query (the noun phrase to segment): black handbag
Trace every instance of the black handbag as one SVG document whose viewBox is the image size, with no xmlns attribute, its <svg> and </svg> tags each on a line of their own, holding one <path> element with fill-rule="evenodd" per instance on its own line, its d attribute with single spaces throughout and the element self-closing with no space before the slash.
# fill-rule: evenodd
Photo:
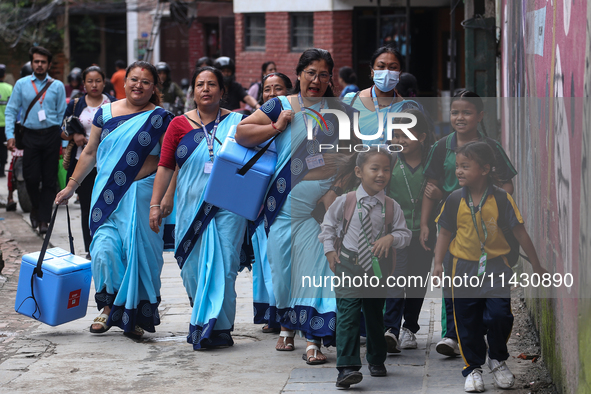
<svg viewBox="0 0 591 394">
<path fill-rule="evenodd" d="M 64 120 L 65 125 L 65 129 L 68 135 L 79 134 L 87 135 L 85 130 L 77 115 L 72 115 Z M 76 98 L 74 103 L 73 112 L 74 114 L 76 111 L 76 107 L 80 98 Z"/>
<path fill-rule="evenodd" d="M 15 145 L 17 149 L 22 150 L 24 149 L 23 138 L 23 132 L 24 134 L 23 126 L 26 121 L 29 113 L 33 107 L 36 102 L 40 99 L 54 81 L 51 78 L 43 88 L 35 97 L 31 102 L 26 112 L 22 122 L 16 121 L 14 127 L 14 131 Z"/>
</svg>

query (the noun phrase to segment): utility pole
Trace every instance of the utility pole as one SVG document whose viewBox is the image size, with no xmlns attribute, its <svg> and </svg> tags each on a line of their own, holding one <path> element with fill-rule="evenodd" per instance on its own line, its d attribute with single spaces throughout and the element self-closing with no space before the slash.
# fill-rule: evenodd
<svg viewBox="0 0 591 394">
<path fill-rule="evenodd" d="M 156 42 L 160 29 L 161 20 L 165 5 L 163 0 L 158 0 L 156 11 L 154 18 L 153 24 L 145 54 L 143 61 L 151 62 L 154 50 L 154 46 Z"/>
</svg>

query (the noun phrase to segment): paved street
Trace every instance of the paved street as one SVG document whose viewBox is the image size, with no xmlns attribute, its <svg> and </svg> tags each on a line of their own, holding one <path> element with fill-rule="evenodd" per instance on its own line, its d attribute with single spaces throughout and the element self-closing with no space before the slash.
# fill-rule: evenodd
<svg viewBox="0 0 591 394">
<path fill-rule="evenodd" d="M 252 324 L 252 278 L 249 272 L 242 272 L 237 279 L 238 308 L 234 333 L 235 346 L 226 349 L 194 351 L 185 339 L 191 312 L 176 263 L 171 253 L 166 253 L 162 281 L 161 323 L 155 334 L 147 333 L 141 342 L 135 342 L 123 336 L 121 330 L 114 328 L 102 335 L 91 335 L 87 330 L 96 313 L 93 285 L 86 317 L 57 327 L 51 327 L 16 313 L 14 307 L 21 254 L 40 250 L 42 239 L 31 230 L 27 214 L 23 214 L 19 207 L 16 213 L 0 208 L 0 242 L 6 264 L 0 278 L 0 393 L 45 393 L 122 392 L 131 391 L 173 393 L 202 392 L 229 393 L 288 393 L 335 392 L 336 368 L 336 352 L 335 348 L 323 349 L 331 362 L 321 366 L 308 367 L 301 357 L 305 347 L 305 339 L 297 338 L 295 352 L 278 352 L 274 350 L 277 335 L 261 333 L 261 326 Z M 387 360 L 388 376 L 384 378 L 372 378 L 364 366 L 364 381 L 351 388 L 352 392 L 380 393 L 385 392 L 435 394 L 462 393 L 464 380 L 460 373 L 463 363 L 461 358 L 447 359 L 434 352 L 435 344 L 440 338 L 441 300 L 433 293 L 425 302 L 420 319 L 421 329 L 418 336 L 419 349 L 405 350 L 399 355 L 390 355 Z M 68 249 L 65 209 L 60 209 L 58 223 L 51 241 L 53 245 Z M 71 205 L 72 222 L 77 254 L 84 256 L 79 205 Z M 519 387 L 524 383 L 519 378 L 527 364 L 518 362 L 514 350 L 508 364 L 518 378 Z M 491 376 L 485 368 L 484 378 L 488 393 L 505 392 L 494 388 Z M 6 200 L 6 178 L 0 180 L 0 203 Z"/>
</svg>

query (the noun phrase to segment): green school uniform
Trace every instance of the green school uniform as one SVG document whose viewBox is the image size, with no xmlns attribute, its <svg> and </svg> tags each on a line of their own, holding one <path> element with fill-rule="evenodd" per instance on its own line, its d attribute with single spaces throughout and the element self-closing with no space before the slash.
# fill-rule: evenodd
<svg viewBox="0 0 591 394">
<path fill-rule="evenodd" d="M 403 153 L 398 153 L 395 163 L 393 166 L 388 194 L 388 196 L 395 200 L 400 206 L 403 211 L 408 229 L 412 231 L 413 237 L 420 235 L 420 227 L 422 200 L 426 178 L 423 173 L 423 165 L 421 164 L 414 168 L 410 167 L 406 162 Z"/>
</svg>

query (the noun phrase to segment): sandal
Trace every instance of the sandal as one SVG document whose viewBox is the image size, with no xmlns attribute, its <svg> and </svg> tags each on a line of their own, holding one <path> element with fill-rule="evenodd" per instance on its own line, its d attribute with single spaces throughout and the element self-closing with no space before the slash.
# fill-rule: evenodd
<svg viewBox="0 0 591 394">
<path fill-rule="evenodd" d="M 281 331 L 280 328 L 272 328 L 267 324 L 265 324 L 262 328 L 262 332 L 265 333 L 278 333 Z"/>
<path fill-rule="evenodd" d="M 105 314 L 106 313 L 101 313 L 100 315 L 93 320 L 93 325 L 92 323 L 90 327 L 90 332 L 96 334 L 107 332 L 111 327 L 106 324 L 109 315 Z M 98 324 L 102 326 L 100 329 L 92 329 L 94 324 Z"/>
<path fill-rule="evenodd" d="M 292 343 L 287 343 L 287 338 L 294 338 L 295 336 L 295 331 L 287 330 L 281 330 L 280 335 L 279 333 L 280 338 L 283 338 L 283 348 L 276 348 L 277 351 L 291 351 L 295 350 L 295 345 Z"/>
<path fill-rule="evenodd" d="M 124 332 L 124 335 L 129 338 L 136 340 L 140 340 L 144 334 L 144 330 L 140 327 L 137 324 L 134 329 L 134 331 L 126 332 Z"/>
<path fill-rule="evenodd" d="M 9 201 L 11 202 L 7 202 L 6 207 L 6 211 L 16 211 L 17 205 L 17 203 L 13 201 Z"/>
<path fill-rule="evenodd" d="M 318 346 L 315 344 L 307 346 L 306 351 L 302 356 L 302 359 L 309 365 L 316 365 L 323 364 L 327 362 L 327 359 L 318 359 L 317 355 L 320 350 Z M 314 351 L 313 355 L 309 356 L 308 357 L 306 353 L 311 350 L 315 350 Z M 315 359 L 314 361 L 310 361 L 311 359 Z"/>
</svg>

